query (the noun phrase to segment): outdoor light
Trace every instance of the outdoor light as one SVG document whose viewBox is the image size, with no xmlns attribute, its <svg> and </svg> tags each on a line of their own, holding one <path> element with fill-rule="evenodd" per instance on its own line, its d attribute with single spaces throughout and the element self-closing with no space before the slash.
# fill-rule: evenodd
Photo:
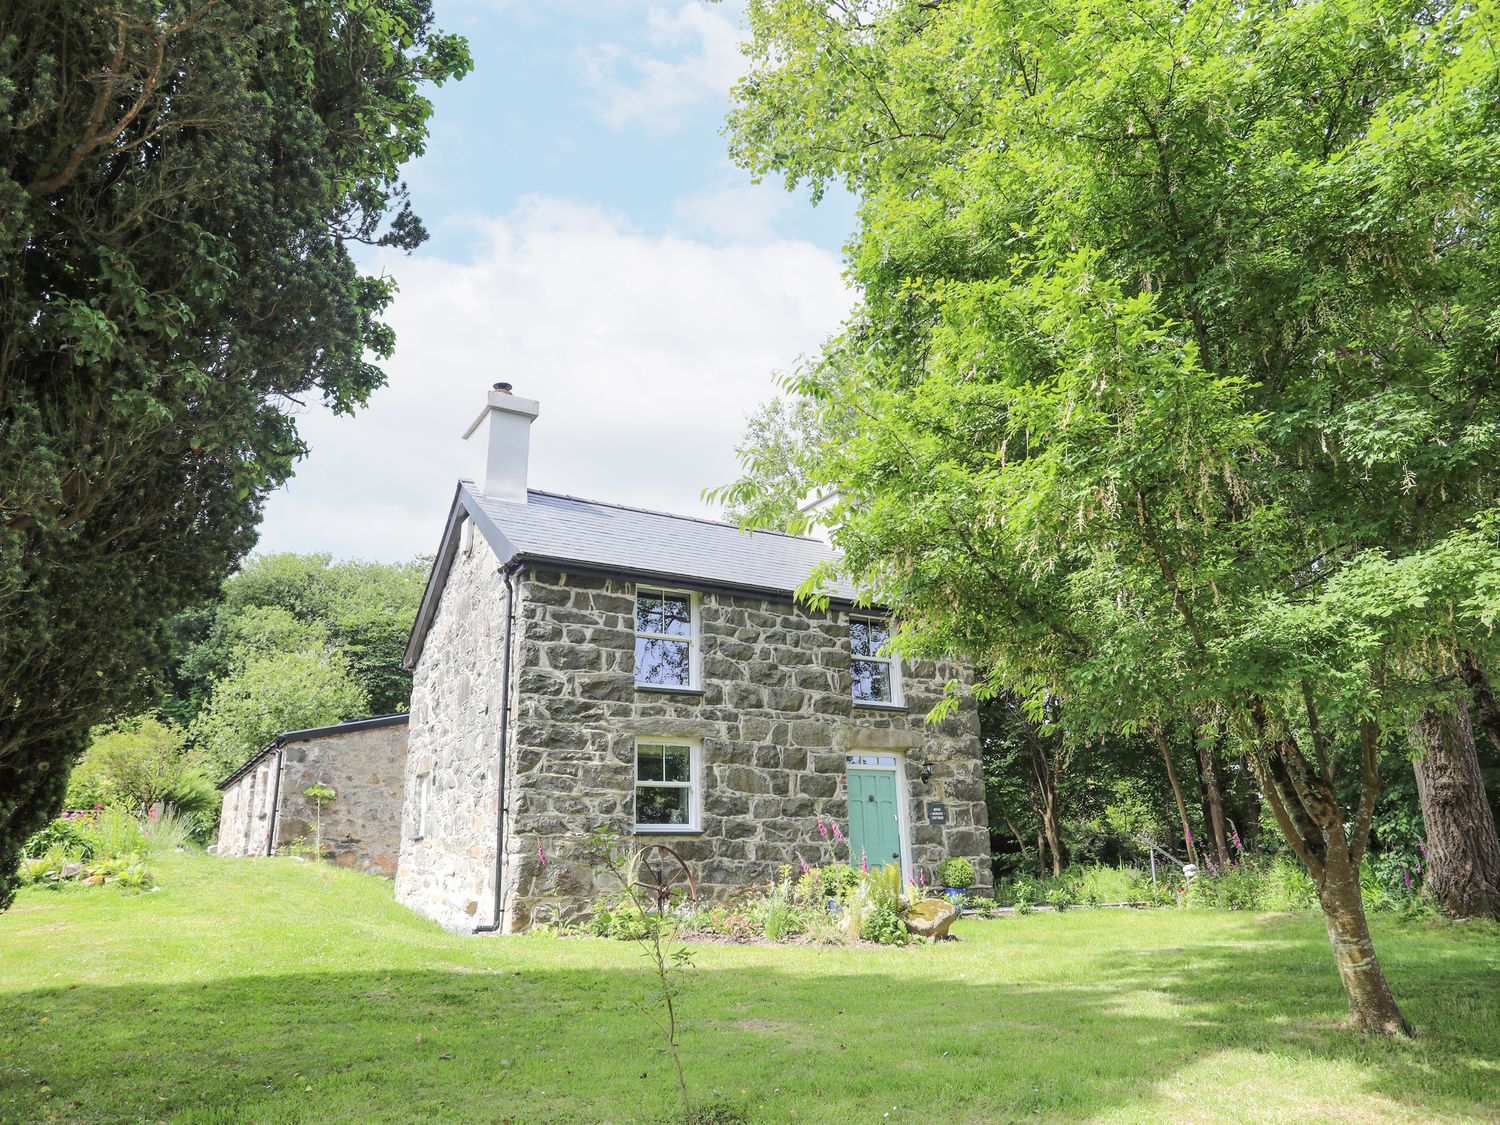
<svg viewBox="0 0 1500 1125">
<path fill-rule="evenodd" d="M 930 782 L 933 771 L 931 763 L 924 763 L 920 773 L 920 779 L 923 784 Z"/>
</svg>

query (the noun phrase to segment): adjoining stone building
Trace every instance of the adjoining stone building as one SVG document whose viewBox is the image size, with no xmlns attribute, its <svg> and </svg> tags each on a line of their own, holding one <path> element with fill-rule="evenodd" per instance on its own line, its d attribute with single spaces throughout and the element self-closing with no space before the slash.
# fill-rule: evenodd
<svg viewBox="0 0 1500 1125">
<path fill-rule="evenodd" d="M 223 797 L 217 855 L 247 857 L 268 856 L 300 840 L 312 845 L 317 812 L 304 792 L 316 783 L 332 788 L 336 795 L 322 810 L 321 832 L 324 858 L 343 866 L 392 879 L 396 874 L 406 769 L 408 716 L 402 713 L 283 733 L 219 784 Z"/>
<path fill-rule="evenodd" d="M 824 542 L 527 489 L 529 429 L 539 407 L 499 384 L 466 437 L 479 433 L 486 464 L 482 486 L 460 481 L 407 653 L 414 676 L 397 898 L 452 930 L 514 932 L 535 923 L 577 918 L 610 885 L 596 876 L 585 855 L 588 834 L 600 825 L 640 842 L 668 842 L 685 857 L 705 898 L 727 898 L 799 861 L 898 864 L 910 878 L 956 855 L 973 861 L 982 889 L 989 886 L 988 841 L 977 714 L 967 703 L 936 727 L 924 721 L 950 679 L 968 679 L 964 666 L 898 660 L 885 651 L 888 622 L 847 587 L 835 586 L 826 611 L 797 604 L 793 593 L 819 565 L 837 558 Z M 847 844 L 819 834 L 819 821 L 839 825 Z"/>
</svg>

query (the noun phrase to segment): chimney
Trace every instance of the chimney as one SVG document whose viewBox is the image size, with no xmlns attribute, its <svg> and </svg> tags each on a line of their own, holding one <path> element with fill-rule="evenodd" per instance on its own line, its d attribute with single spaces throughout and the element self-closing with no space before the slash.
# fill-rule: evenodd
<svg viewBox="0 0 1500 1125">
<path fill-rule="evenodd" d="M 835 488 L 821 493 L 811 494 L 798 505 L 799 514 L 809 521 L 809 526 L 803 530 L 802 535 L 817 539 L 830 544 L 832 527 L 830 523 L 833 508 L 844 501 L 843 491 Z"/>
<path fill-rule="evenodd" d="M 476 481 L 487 497 L 526 503 L 527 493 L 530 425 L 540 411 L 538 401 L 513 396 L 510 383 L 498 382 L 488 394 L 486 406 L 462 436 L 468 441 L 484 430 L 480 443 L 483 449 L 484 470 Z"/>
</svg>

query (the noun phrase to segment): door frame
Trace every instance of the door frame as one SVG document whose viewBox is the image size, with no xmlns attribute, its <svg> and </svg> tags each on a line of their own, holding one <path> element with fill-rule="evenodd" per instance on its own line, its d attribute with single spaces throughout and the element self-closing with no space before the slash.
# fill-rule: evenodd
<svg viewBox="0 0 1500 1125">
<path fill-rule="evenodd" d="M 893 776 L 898 815 L 898 828 L 900 863 L 903 882 L 915 876 L 911 858 L 911 811 L 906 772 L 906 754 L 900 750 L 845 750 L 844 792 L 847 809 L 849 791 L 848 774 L 851 769 L 890 772 Z M 880 758 L 891 758 L 895 764 L 877 764 Z M 869 763 L 849 759 L 873 759 Z M 852 833 L 852 818 L 845 818 L 850 820 L 850 829 Z M 852 843 L 851 839 L 851 863 L 852 867 Z"/>
</svg>

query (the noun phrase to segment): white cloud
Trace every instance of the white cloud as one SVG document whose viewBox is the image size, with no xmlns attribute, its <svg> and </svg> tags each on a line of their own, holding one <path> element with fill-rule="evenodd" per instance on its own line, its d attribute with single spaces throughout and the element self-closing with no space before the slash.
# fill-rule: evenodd
<svg viewBox="0 0 1500 1125">
<path fill-rule="evenodd" d="M 680 199 L 673 204 L 673 216 L 677 227 L 689 232 L 729 241 L 763 241 L 774 237 L 776 222 L 789 209 L 790 197 L 776 185 L 748 184 L 714 189 Z"/>
<path fill-rule="evenodd" d="M 260 550 L 329 550 L 338 555 L 394 559 L 435 551 L 456 478 L 478 473 L 480 456 L 459 439 L 494 381 L 503 379 L 542 404 L 531 434 L 531 486 L 690 514 L 706 512 L 699 493 L 736 475 L 733 448 L 749 412 L 775 391 L 773 375 L 813 350 L 839 325 L 851 303 L 837 256 L 804 242 L 780 239 L 719 245 L 683 237 L 645 234 L 622 217 L 591 206 L 534 196 L 503 217 L 475 222 L 473 261 L 391 257 L 380 262 L 402 285 L 389 317 L 398 334 L 398 352 L 388 367 L 391 382 L 352 420 L 313 410 L 301 422 L 313 450 L 293 481 L 269 502 Z"/>
<path fill-rule="evenodd" d="M 636 127 L 656 136 L 680 128 L 690 110 L 707 101 L 722 101 L 747 64 L 739 49 L 742 36 L 735 22 L 718 9 L 696 1 L 671 11 L 654 7 L 648 12 L 645 49 L 608 43 L 583 52 L 580 57 L 585 77 L 594 92 L 593 107 L 608 125 L 616 130 Z"/>
</svg>

